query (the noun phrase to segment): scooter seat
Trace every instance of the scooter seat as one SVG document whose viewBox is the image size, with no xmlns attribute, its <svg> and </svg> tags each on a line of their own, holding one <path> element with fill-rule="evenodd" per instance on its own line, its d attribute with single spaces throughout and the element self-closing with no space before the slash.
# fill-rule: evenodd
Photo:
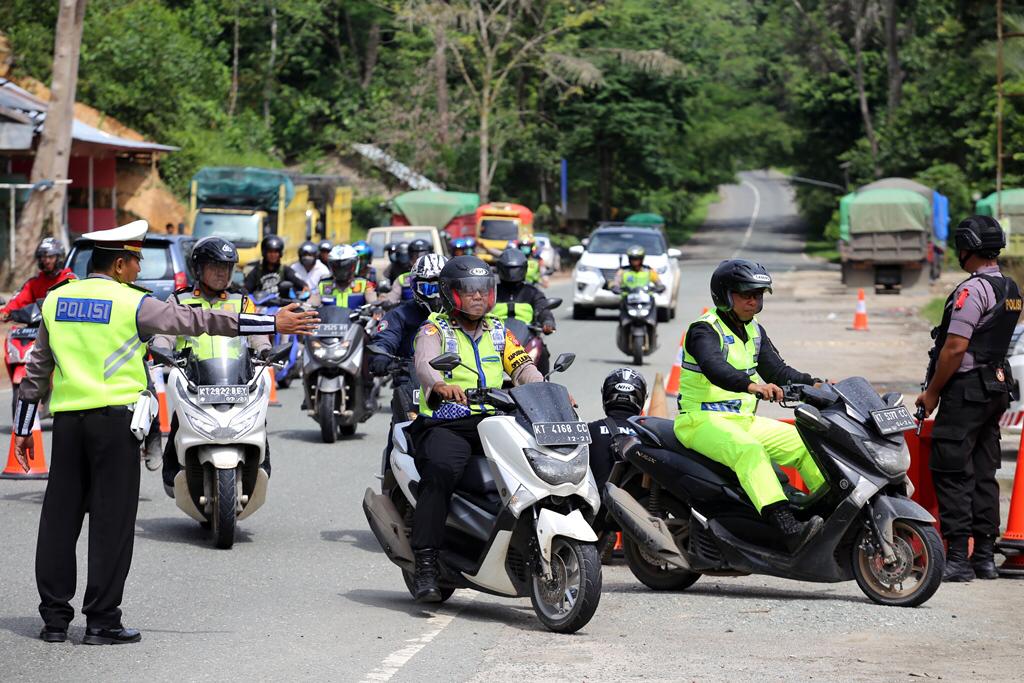
<svg viewBox="0 0 1024 683">
<path fill-rule="evenodd" d="M 631 419 L 635 426 L 639 426 L 638 433 L 643 441 L 650 441 L 650 445 L 678 453 L 699 464 L 712 472 L 730 484 L 739 484 L 738 479 L 733 469 L 681 444 L 675 434 L 673 420 L 665 418 L 651 417 L 637 417 Z M 777 464 L 771 463 L 782 486 L 789 484 L 789 478 Z"/>
</svg>

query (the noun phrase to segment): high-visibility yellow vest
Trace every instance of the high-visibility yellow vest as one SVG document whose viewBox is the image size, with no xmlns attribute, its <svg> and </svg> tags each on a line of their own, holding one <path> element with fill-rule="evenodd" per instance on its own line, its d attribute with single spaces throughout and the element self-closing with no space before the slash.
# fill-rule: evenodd
<svg viewBox="0 0 1024 683">
<path fill-rule="evenodd" d="M 680 413 L 719 412 L 753 416 L 757 405 L 757 398 L 751 394 L 727 391 L 711 383 L 704 374 L 694 358 L 684 348 L 679 387 L 678 406 Z M 747 342 L 742 342 L 727 327 L 715 311 L 710 311 L 690 324 L 708 323 L 718 334 L 724 359 L 733 367 L 746 373 L 752 383 L 763 383 L 756 371 L 761 344 L 760 329 L 755 317 L 745 325 Z"/>
<path fill-rule="evenodd" d="M 532 305 L 528 303 L 512 302 L 499 302 L 490 310 L 490 315 L 502 320 L 512 317 L 526 324 L 531 324 L 534 319 L 534 309 Z"/>
<path fill-rule="evenodd" d="M 463 389 L 478 388 L 501 388 L 504 376 L 504 367 L 502 357 L 505 350 L 506 331 L 502 321 L 488 314 L 483 323 L 486 327 L 480 339 L 476 342 L 464 331 L 453 324 L 447 314 L 433 312 L 423 325 L 432 325 L 441 336 L 443 353 L 458 353 L 464 364 L 478 372 L 479 377 L 467 368 L 459 366 L 449 373 L 444 373 L 445 381 Z M 434 413 L 427 405 L 427 387 L 423 387 L 420 393 L 420 414 L 433 417 Z M 489 406 L 478 404 L 467 407 L 466 414 L 481 414 L 493 412 Z"/>
<path fill-rule="evenodd" d="M 539 260 L 534 258 L 528 258 L 527 265 L 527 270 L 525 279 L 526 283 L 535 284 L 539 283 L 541 279 L 540 264 Z"/>
<path fill-rule="evenodd" d="M 49 291 L 42 306 L 42 315 L 55 361 L 50 409 L 53 413 L 134 404 L 147 385 L 147 372 L 145 364 L 145 347 L 139 335 L 135 316 L 147 290 L 103 278 L 91 277 L 80 280 L 69 280 Z"/>
<path fill-rule="evenodd" d="M 623 271 L 622 282 L 624 290 L 638 289 L 651 283 L 652 280 L 650 268 L 644 267 L 640 271 L 636 271 L 629 267 Z"/>
<path fill-rule="evenodd" d="M 177 297 L 178 302 L 183 305 L 207 309 L 236 311 L 236 313 L 249 312 L 248 300 L 240 294 L 226 294 L 212 303 L 202 296 L 199 291 L 195 289 L 189 297 Z M 182 336 L 178 337 L 175 348 L 178 352 L 189 346 L 195 358 L 200 361 L 221 356 L 223 345 L 214 342 L 214 338 L 206 334 L 202 334 L 197 337 L 190 337 Z"/>
<path fill-rule="evenodd" d="M 366 303 L 366 292 L 368 288 L 368 282 L 365 278 L 357 277 L 352 282 L 349 287 L 343 290 L 337 287 L 332 277 L 321 280 L 318 287 L 322 303 L 333 304 L 341 307 L 358 308 Z"/>
</svg>

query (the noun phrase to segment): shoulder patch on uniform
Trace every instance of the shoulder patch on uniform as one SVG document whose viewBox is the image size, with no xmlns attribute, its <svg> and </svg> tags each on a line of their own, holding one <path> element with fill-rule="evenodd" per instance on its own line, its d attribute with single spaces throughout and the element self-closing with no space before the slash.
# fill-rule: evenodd
<svg viewBox="0 0 1024 683">
<path fill-rule="evenodd" d="M 382 332 L 388 329 L 389 325 L 388 320 L 384 319 L 378 323 L 377 330 L 378 332 Z"/>
<path fill-rule="evenodd" d="M 432 323 L 425 323 L 422 328 L 423 334 L 430 336 L 438 333 L 438 329 L 436 325 Z"/>
<path fill-rule="evenodd" d="M 133 283 L 123 283 L 127 286 L 138 291 L 142 292 L 146 294 L 152 294 L 152 291 L 144 287 L 137 285 Z"/>
<path fill-rule="evenodd" d="M 969 297 L 970 291 L 966 286 L 960 292 L 957 297 L 954 306 L 954 310 L 961 310 L 967 299 Z"/>
</svg>

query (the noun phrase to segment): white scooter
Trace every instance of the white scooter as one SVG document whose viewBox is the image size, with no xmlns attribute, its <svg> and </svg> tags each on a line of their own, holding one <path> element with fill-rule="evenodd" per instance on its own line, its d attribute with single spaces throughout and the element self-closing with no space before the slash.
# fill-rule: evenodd
<svg viewBox="0 0 1024 683">
<path fill-rule="evenodd" d="M 471 458 L 451 503 L 440 560 L 440 584 L 442 599 L 448 599 L 456 588 L 469 588 L 506 597 L 530 597 L 534 610 L 544 625 L 555 632 L 573 633 L 588 623 L 599 604 L 602 580 L 600 559 L 590 522 L 600 507 L 600 496 L 589 468 L 589 430 L 574 412 L 567 390 L 561 385 L 546 382 L 523 385 L 509 390 L 471 389 L 466 392 L 471 403 L 491 405 L 499 413 L 480 422 L 478 429 L 485 453 Z M 384 464 L 381 495 L 367 488 L 362 505 L 371 528 L 388 557 L 402 569 L 407 588 L 413 593 L 414 554 L 409 539 L 420 478 L 407 432 L 411 422 L 395 424 L 391 457 Z M 432 360 L 431 366 L 444 373 L 461 365 L 458 354 L 446 353 Z M 574 359 L 574 354 L 562 354 L 554 363 L 555 371 L 567 369 Z"/>
<path fill-rule="evenodd" d="M 249 516 L 265 502 L 269 477 L 260 466 L 265 457 L 267 411 L 274 364 L 287 358 L 291 346 L 276 347 L 265 362 L 252 358 L 244 338 L 210 337 L 190 341 L 210 347 L 201 355 L 208 360 L 198 361 L 190 349 L 171 357 L 157 349 L 149 349 L 156 363 L 171 367 L 167 385 L 168 410 L 178 424 L 174 440 L 180 470 L 174 478 L 173 496 L 178 507 L 206 528 L 211 528 L 216 548 L 231 548 L 234 542 L 236 522 Z"/>
</svg>

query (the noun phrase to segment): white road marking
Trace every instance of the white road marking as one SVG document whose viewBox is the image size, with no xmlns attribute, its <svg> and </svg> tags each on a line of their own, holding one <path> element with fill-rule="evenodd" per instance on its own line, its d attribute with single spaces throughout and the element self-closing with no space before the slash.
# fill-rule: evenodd
<svg viewBox="0 0 1024 683">
<path fill-rule="evenodd" d="M 418 653 L 438 636 L 479 593 L 468 591 L 463 592 L 468 599 L 457 609 L 449 613 L 436 613 L 425 621 L 429 629 L 418 636 L 405 640 L 405 646 L 387 655 L 378 667 L 366 675 L 363 679 L 363 683 L 388 681 L 394 676 Z"/>
<path fill-rule="evenodd" d="M 748 187 L 753 191 L 755 200 L 751 218 L 741 243 L 729 258 L 736 258 L 743 249 L 745 249 L 751 237 L 754 226 L 758 217 L 761 199 L 759 191 L 755 185 L 744 179 L 741 184 Z"/>
</svg>

